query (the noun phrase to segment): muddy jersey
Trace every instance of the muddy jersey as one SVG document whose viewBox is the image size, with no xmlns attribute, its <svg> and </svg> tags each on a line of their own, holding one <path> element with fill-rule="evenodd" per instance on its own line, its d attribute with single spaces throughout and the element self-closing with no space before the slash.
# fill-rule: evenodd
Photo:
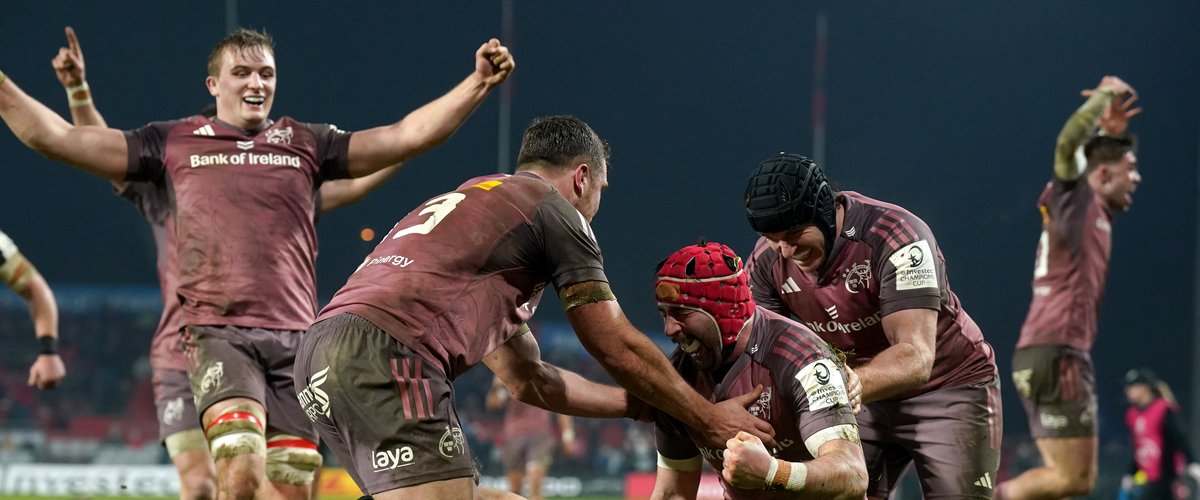
<svg viewBox="0 0 1200 500">
<path fill-rule="evenodd" d="M 174 238 L 174 221 L 171 211 L 170 193 L 163 178 L 158 182 L 130 182 L 115 190 L 117 195 L 133 204 L 144 216 L 150 227 L 156 248 L 156 267 L 163 304 L 163 311 L 151 342 L 150 362 L 155 369 L 186 371 L 187 362 L 180 348 L 179 330 L 184 326 L 176 289 L 177 261 L 175 257 Z"/>
<path fill-rule="evenodd" d="M 552 412 L 548 410 L 522 402 L 514 397 L 509 397 L 506 403 L 503 425 L 503 432 L 506 440 L 511 440 L 515 438 L 542 434 L 549 438 L 553 438 Z"/>
<path fill-rule="evenodd" d="M 961 306 L 958 297 L 950 290 L 943 256 L 930 230 L 922 220 L 900 207 L 875 200 L 854 192 L 843 191 L 836 198 L 844 207 L 843 226 L 835 241 L 830 255 L 818 273 L 805 273 L 789 259 L 783 259 L 765 238 L 760 238 L 748 265 L 753 295 L 758 304 L 779 313 L 796 317 L 823 339 L 848 354 L 850 367 L 864 364 L 891 345 L 882 326 L 882 317 L 901 310 L 922 308 L 938 311 L 935 357 L 929 380 L 919 388 L 896 397 L 900 399 L 940 388 L 989 381 L 997 374 L 993 350 L 984 340 L 980 329 Z"/>
<path fill-rule="evenodd" d="M 317 247 L 312 215 L 315 210 L 312 194 L 323 180 L 347 177 L 349 135 L 329 125 L 304 124 L 285 117 L 258 131 L 243 131 L 214 119 L 197 116 L 168 122 L 156 122 L 126 133 L 129 152 L 129 171 L 126 181 L 169 182 L 175 201 L 175 246 L 178 262 L 178 292 L 185 325 L 226 325 L 302 331 L 312 324 L 316 307 L 314 267 Z"/>
<path fill-rule="evenodd" d="M 744 351 L 720 380 L 714 380 L 712 372 L 697 369 L 690 356 L 678 349 L 671 356 L 671 362 L 682 378 L 700 394 L 715 404 L 752 391 L 759 384 L 765 386 L 759 400 L 747 407 L 751 413 L 771 424 L 780 447 L 777 457 L 792 462 L 809 461 L 815 456 L 805 443 L 816 434 L 823 444 L 821 431 L 840 425 L 857 425 L 849 404 L 844 372 L 828 345 L 801 324 L 758 306 L 750 329 L 751 335 Z M 724 449 L 707 448 L 703 435 L 695 435 L 677 419 L 660 411 L 655 416 L 658 453 L 669 460 L 686 460 L 701 455 L 716 470 L 721 471 Z M 758 490 L 739 490 L 721 480 L 728 498 L 772 498 L 779 494 Z"/>
<path fill-rule="evenodd" d="M 533 174 L 521 173 L 511 176 L 495 175 L 471 179 L 457 190 L 434 197 L 402 218 L 364 261 L 321 313 L 319 320 L 345 312 L 365 318 L 442 370 L 451 380 L 517 333 L 519 327 L 532 316 L 543 288 L 551 281 L 556 289 L 588 281 L 606 281 L 600 250 L 586 219 L 549 184 Z"/>
<path fill-rule="evenodd" d="M 1043 228 L 1036 253 L 1033 286 L 1033 296 L 1028 314 L 1021 330 L 1017 348 L 1039 345 L 1064 345 L 1086 352 L 1090 351 L 1096 336 L 1098 311 L 1103 295 L 1111 250 L 1111 228 L 1112 216 L 1102 198 L 1092 190 L 1084 176 L 1072 181 L 1052 180 L 1045 188 L 1038 202 L 1042 214 Z"/>
</svg>

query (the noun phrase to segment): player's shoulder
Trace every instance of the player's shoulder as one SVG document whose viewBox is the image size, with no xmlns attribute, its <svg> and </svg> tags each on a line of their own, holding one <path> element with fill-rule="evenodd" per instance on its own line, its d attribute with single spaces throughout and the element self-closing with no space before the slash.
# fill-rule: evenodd
<svg viewBox="0 0 1200 500">
<path fill-rule="evenodd" d="M 757 360 L 771 371 L 785 377 L 792 376 L 801 369 L 815 361 L 834 357 L 834 353 L 828 344 L 805 326 L 798 322 L 758 306 L 755 315 L 752 338 L 747 348 Z"/>
<path fill-rule="evenodd" d="M 858 240 L 888 252 L 894 251 L 912 243 L 932 237 L 930 229 L 922 219 L 908 210 L 897 205 L 870 198 L 859 193 L 842 191 L 838 194 L 845 202 L 845 216 L 841 236 L 851 240 Z"/>
</svg>

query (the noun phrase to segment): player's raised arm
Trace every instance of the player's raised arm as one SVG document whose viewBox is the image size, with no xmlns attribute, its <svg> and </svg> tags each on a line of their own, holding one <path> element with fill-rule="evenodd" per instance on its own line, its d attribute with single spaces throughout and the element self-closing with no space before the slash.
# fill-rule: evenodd
<svg viewBox="0 0 1200 500">
<path fill-rule="evenodd" d="M 514 397 L 525 403 L 543 408 L 557 413 L 594 418 L 617 418 L 633 414 L 640 406 L 628 404 L 625 391 L 620 388 L 592 382 L 575 373 L 542 361 L 538 344 L 527 328 L 486 356 L 483 360 Z"/>
<path fill-rule="evenodd" d="M 58 79 L 65 89 L 67 94 L 72 120 L 75 125 L 86 125 L 102 127 L 108 126 L 96 107 L 86 77 L 86 68 L 82 50 L 73 28 L 67 26 L 65 30 L 67 41 L 67 47 L 60 47 L 58 54 L 51 62 Z"/>
<path fill-rule="evenodd" d="M 463 81 L 443 96 L 411 112 L 400 121 L 393 124 L 357 132 L 350 138 L 349 153 L 349 167 L 351 177 L 360 177 L 369 174 L 389 165 L 395 165 L 431 149 L 446 141 L 484 100 L 491 89 L 505 80 L 515 67 L 515 62 L 507 48 L 494 38 L 480 46 L 475 55 L 475 70 Z"/>
<path fill-rule="evenodd" d="M 1095 129 L 1099 117 L 1115 96 L 1133 93 L 1133 89 L 1118 77 L 1106 75 L 1096 87 L 1082 92 L 1088 99 L 1066 122 L 1057 139 L 1055 151 L 1054 172 L 1057 178 L 1066 181 L 1076 180 L 1083 173 L 1083 166 L 1076 164 L 1075 151 L 1085 142 Z"/>
<path fill-rule="evenodd" d="M 128 169 L 126 139 L 121 131 L 97 127 L 75 127 L 48 108 L 22 91 L 10 78 L 0 71 L 0 116 L 22 143 L 49 158 L 67 163 L 91 174 L 112 180 L 124 180 Z"/>
<path fill-rule="evenodd" d="M 692 429 L 703 432 L 706 440 L 719 446 L 739 431 L 748 431 L 773 443 L 774 431 L 768 423 L 750 414 L 746 409 L 747 405 L 757 400 L 762 388 L 714 405 L 702 397 L 679 376 L 656 345 L 630 323 L 617 303 L 607 283 L 591 281 L 566 287 L 559 292 L 568 317 L 582 344 L 616 382 L 638 398 L 675 417 Z"/>
<path fill-rule="evenodd" d="M 323 213 L 358 202 L 380 186 L 392 176 L 401 168 L 402 164 L 396 164 L 384 168 L 364 177 L 332 180 L 322 183 L 319 192 L 321 199 L 320 208 Z"/>
</svg>

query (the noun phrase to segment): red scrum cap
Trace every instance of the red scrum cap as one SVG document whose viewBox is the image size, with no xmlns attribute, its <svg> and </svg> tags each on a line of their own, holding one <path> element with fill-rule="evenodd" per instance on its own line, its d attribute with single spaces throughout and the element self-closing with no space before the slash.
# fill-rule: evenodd
<svg viewBox="0 0 1200 500">
<path fill-rule="evenodd" d="M 739 331 L 753 314 L 755 306 L 741 259 L 728 246 L 710 242 L 685 247 L 670 255 L 658 268 L 655 292 L 657 301 L 662 305 L 685 307 L 705 312 L 716 324 L 726 347 L 736 343 Z"/>
</svg>

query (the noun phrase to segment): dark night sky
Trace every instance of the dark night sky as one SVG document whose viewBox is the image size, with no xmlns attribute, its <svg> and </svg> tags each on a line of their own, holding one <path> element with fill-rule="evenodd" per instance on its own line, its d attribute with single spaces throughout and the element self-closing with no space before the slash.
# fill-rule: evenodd
<svg viewBox="0 0 1200 500">
<path fill-rule="evenodd" d="M 1035 200 L 1051 173 L 1054 138 L 1068 115 L 1081 103 L 1078 90 L 1094 86 L 1104 74 L 1120 74 L 1139 90 L 1146 112 L 1134 122 L 1143 177 L 1133 209 L 1116 220 L 1112 261 L 1095 356 L 1103 415 L 1113 415 L 1123 407 L 1117 380 L 1132 365 L 1151 365 L 1176 386 L 1188 409 L 1193 301 L 1198 149 L 1200 2 L 958 2 L 831 2 L 826 170 L 840 186 L 907 207 L 931 225 L 946 256 L 953 288 L 996 349 L 1004 381 L 1009 429 L 1026 427 L 1006 372 L 1030 296 L 1029 282 L 1040 225 Z M 587 120 L 614 148 L 610 185 L 595 225 L 614 287 L 634 323 L 655 332 L 660 326 L 650 294 L 650 268 L 669 252 L 700 237 L 726 242 L 744 255 L 755 242 L 740 205 L 746 174 L 759 160 L 776 151 L 810 152 L 813 25 L 820 2 L 517 2 L 515 38 L 505 41 L 516 55 L 513 155 L 521 130 L 534 116 L 569 113 Z M 319 2 L 243 1 L 237 20 L 275 35 L 280 80 L 273 114 L 355 130 L 392 122 L 448 89 L 471 71 L 473 50 L 500 30 L 499 2 Z M 5 2 L 0 67 L 29 93 L 65 115 L 64 94 L 48 65 L 70 23 L 83 42 L 93 92 L 111 127 L 128 128 L 194 113 L 212 100 L 203 87 L 205 56 L 224 32 L 224 2 Z M 105 182 L 44 159 L 0 132 L 4 177 L 0 184 L 0 224 L 53 283 L 154 284 L 152 241 L 140 215 L 110 194 Z M 366 201 L 326 216 L 320 224 L 318 275 L 321 296 L 331 296 L 370 248 L 356 237 L 363 226 L 384 232 L 411 207 L 471 176 L 496 170 L 498 103 L 493 95 L 449 143 L 419 158 Z M 539 313 L 543 320 L 563 317 L 552 302 Z"/>
</svg>

